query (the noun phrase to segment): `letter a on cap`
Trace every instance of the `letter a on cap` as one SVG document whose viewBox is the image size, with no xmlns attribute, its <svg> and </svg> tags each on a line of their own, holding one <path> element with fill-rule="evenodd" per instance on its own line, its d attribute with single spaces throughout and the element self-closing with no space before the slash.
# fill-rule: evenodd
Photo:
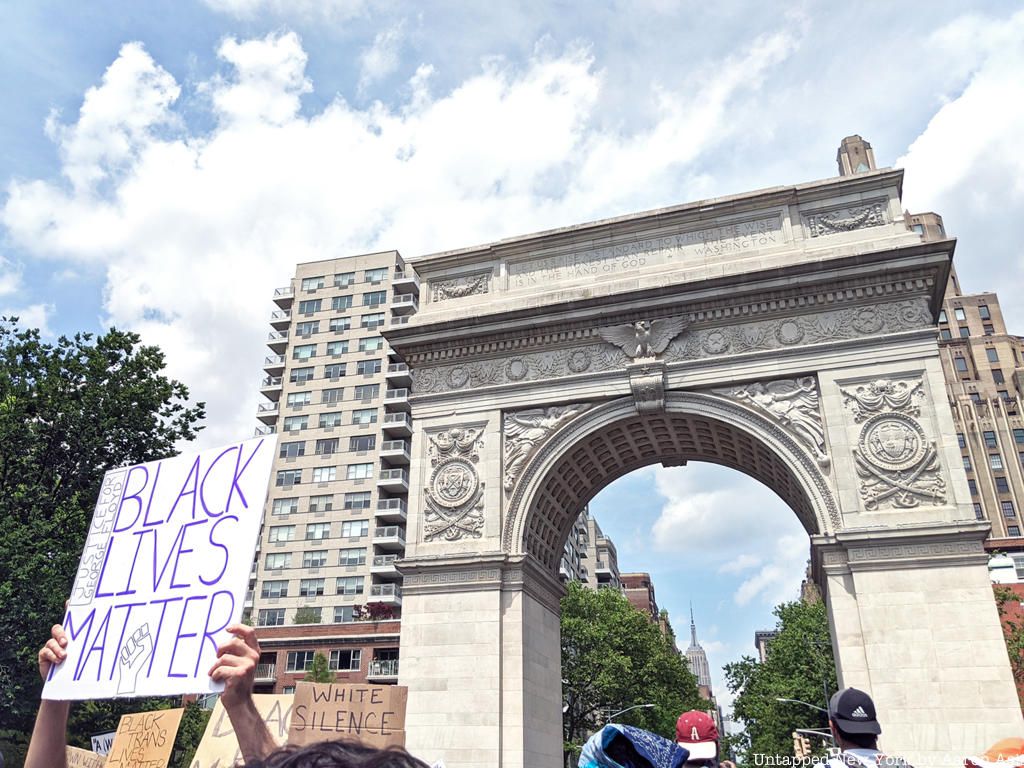
<svg viewBox="0 0 1024 768">
<path fill-rule="evenodd" d="M 691 739 L 695 742 L 700 740 L 700 738 L 697 727 L 693 726 L 691 730 Z"/>
</svg>

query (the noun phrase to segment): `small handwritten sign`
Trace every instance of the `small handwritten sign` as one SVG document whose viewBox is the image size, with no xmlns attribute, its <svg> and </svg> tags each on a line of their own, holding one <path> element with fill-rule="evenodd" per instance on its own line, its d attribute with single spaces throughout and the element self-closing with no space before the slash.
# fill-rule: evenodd
<svg viewBox="0 0 1024 768">
<path fill-rule="evenodd" d="M 67 746 L 67 764 L 68 768 L 103 768 L 106 760 L 105 756 L 83 749 Z"/>
<path fill-rule="evenodd" d="M 234 731 L 226 711 L 218 699 L 199 745 L 189 768 L 231 768 L 237 764 L 240 765 L 243 757 Z M 294 695 L 288 694 L 255 694 L 252 698 L 259 714 L 266 724 L 271 736 L 278 745 L 284 744 L 287 739 Z"/>
<path fill-rule="evenodd" d="M 98 734 L 91 736 L 92 751 L 100 755 L 106 755 L 109 753 L 115 733 L 113 730 L 109 732 Z"/>
<path fill-rule="evenodd" d="M 115 734 L 113 745 L 105 763 L 105 768 L 166 768 L 171 754 L 184 709 L 179 708 L 129 714 L 122 716 Z"/>
<path fill-rule="evenodd" d="M 401 686 L 342 684 L 322 684 L 299 682 L 296 689 L 288 741 L 298 745 L 337 739 L 354 739 L 375 747 L 405 746 L 405 718 L 408 688 Z"/>
<path fill-rule="evenodd" d="M 224 688 L 206 675 L 215 660 L 218 645 L 228 638 L 226 627 L 240 618 L 259 530 L 274 448 L 273 441 L 254 439 L 223 447 L 112 471 L 105 476 L 63 624 L 68 637 L 67 660 L 51 669 L 42 697 L 61 700 L 215 692 Z"/>
</svg>

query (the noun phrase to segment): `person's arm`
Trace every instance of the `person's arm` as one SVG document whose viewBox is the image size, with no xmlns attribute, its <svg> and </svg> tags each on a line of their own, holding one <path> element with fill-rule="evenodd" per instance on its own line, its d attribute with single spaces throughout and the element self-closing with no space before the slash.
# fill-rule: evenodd
<svg viewBox="0 0 1024 768">
<path fill-rule="evenodd" d="M 225 688 L 221 695 L 221 701 L 230 719 L 245 762 L 265 757 L 277 748 L 263 719 L 256 708 L 252 696 L 252 688 L 260 652 L 254 629 L 246 625 L 232 624 L 226 629 L 235 636 L 218 647 L 218 659 L 211 669 L 209 675 L 215 681 L 224 682 Z"/>
<path fill-rule="evenodd" d="M 70 702 L 65 701 L 41 700 L 25 763 L 25 768 L 67 768 L 66 755 L 66 731 Z M 66 657 L 67 638 L 62 625 L 54 625 L 51 630 L 51 637 L 39 652 L 38 657 L 40 675 L 45 683 L 52 666 L 62 663 Z"/>
</svg>

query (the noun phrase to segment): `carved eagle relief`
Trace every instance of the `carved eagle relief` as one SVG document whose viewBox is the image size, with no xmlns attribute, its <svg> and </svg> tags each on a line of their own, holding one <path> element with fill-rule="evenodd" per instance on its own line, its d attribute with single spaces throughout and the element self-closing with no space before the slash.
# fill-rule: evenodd
<svg viewBox="0 0 1024 768">
<path fill-rule="evenodd" d="M 653 357 L 664 352 L 673 339 L 679 335 L 689 323 L 681 317 L 659 319 L 654 321 L 642 320 L 631 324 L 607 327 L 598 329 L 598 333 L 603 340 L 620 348 L 632 358 L 642 358 Z"/>
</svg>

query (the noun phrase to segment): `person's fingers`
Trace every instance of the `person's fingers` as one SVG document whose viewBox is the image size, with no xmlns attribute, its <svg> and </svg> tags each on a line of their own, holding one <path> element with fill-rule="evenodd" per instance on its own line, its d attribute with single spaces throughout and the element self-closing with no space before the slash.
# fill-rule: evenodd
<svg viewBox="0 0 1024 768">
<path fill-rule="evenodd" d="M 209 677 L 213 680 L 219 682 L 227 682 L 234 679 L 244 679 L 246 676 L 246 671 L 238 667 L 226 666 L 218 666 L 211 670 Z"/>
<path fill-rule="evenodd" d="M 229 640 L 222 644 L 218 648 L 218 656 L 229 654 L 240 656 L 246 656 L 252 658 L 258 658 L 259 654 L 258 650 L 247 644 L 238 637 Z"/>
<path fill-rule="evenodd" d="M 209 674 L 212 675 L 213 671 L 220 667 L 239 668 L 246 672 L 256 667 L 252 658 L 228 654 L 219 657 L 210 670 Z"/>
<path fill-rule="evenodd" d="M 48 649 L 59 660 L 66 658 L 67 653 L 56 640 L 52 639 L 46 642 L 44 648 Z"/>
<path fill-rule="evenodd" d="M 259 645 L 256 636 L 255 628 L 244 624 L 236 624 L 228 625 L 227 631 L 239 638 L 247 645 L 259 651 Z"/>
<path fill-rule="evenodd" d="M 63 626 L 59 624 L 54 624 L 51 629 L 51 635 L 54 641 L 55 640 L 63 647 L 67 645 L 67 636 Z"/>
</svg>

